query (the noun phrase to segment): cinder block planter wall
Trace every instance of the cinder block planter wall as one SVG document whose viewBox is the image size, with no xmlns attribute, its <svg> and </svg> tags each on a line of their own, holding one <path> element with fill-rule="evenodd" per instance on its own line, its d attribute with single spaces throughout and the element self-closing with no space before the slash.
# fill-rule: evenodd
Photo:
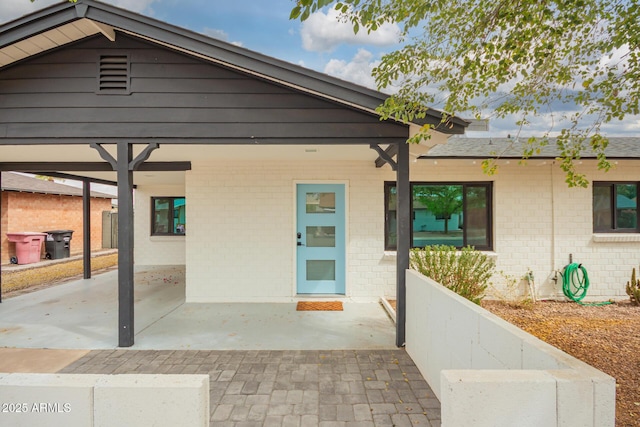
<svg viewBox="0 0 640 427">
<path fill-rule="evenodd" d="M 210 414 L 209 375 L 172 375 L 130 374 L 116 375 L 11 373 L 13 374 L 0 374 L 0 394 L 3 406 L 0 412 L 0 425 L 16 427 L 55 426 L 82 427 L 99 426 L 103 427 L 146 426 L 171 427 L 178 426 L 208 427 Z"/>
<path fill-rule="evenodd" d="M 527 333 L 467 300 L 417 272 L 407 270 L 406 349 L 441 402 L 443 427 L 545 426 L 550 427 L 613 427 L 615 423 L 615 379 Z"/>
</svg>

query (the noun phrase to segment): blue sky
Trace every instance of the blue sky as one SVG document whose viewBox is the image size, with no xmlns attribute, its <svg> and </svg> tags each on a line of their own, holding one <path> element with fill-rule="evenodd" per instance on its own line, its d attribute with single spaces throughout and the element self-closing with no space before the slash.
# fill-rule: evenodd
<svg viewBox="0 0 640 427">
<path fill-rule="evenodd" d="M 304 23 L 289 20 L 289 14 L 295 0 L 239 0 L 235 1 L 209 0 L 101 0 L 104 2 L 239 45 L 248 49 L 322 72 L 375 89 L 375 83 L 370 73 L 383 54 L 391 51 L 399 46 L 397 27 L 388 24 L 375 34 L 369 35 L 362 32 L 356 36 L 349 25 L 338 21 L 335 11 L 327 10 L 313 15 Z M 0 0 L 0 24 L 61 1 L 57 0 Z M 469 136 L 482 137 L 494 136 L 501 137 L 516 133 L 515 118 L 490 121 L 490 132 L 473 133 Z M 606 125 L 603 129 L 611 136 L 638 135 L 640 131 L 640 119 L 636 117 L 620 123 Z M 542 115 L 533 119 L 532 124 L 524 134 L 543 134 L 555 122 L 551 115 Z"/>
<path fill-rule="evenodd" d="M 230 42 L 261 53 L 350 80 L 370 87 L 374 85 L 369 71 L 383 53 L 393 50 L 398 41 L 396 27 L 388 26 L 378 34 L 368 37 L 364 34 L 354 35 L 349 25 L 339 23 L 333 11 L 316 15 L 304 23 L 289 20 L 290 11 L 294 4 L 294 0 L 251 0 L 231 1 L 209 0 L 102 0 L 108 3 L 182 27 Z M 28 0 L 0 0 L 0 22 L 5 22 L 60 1 L 56 0 L 37 0 L 32 3 Z"/>
</svg>

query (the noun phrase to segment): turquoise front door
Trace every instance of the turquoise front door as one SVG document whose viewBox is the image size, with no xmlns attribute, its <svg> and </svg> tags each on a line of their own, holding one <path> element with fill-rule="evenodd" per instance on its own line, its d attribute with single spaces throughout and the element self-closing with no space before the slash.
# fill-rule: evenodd
<svg viewBox="0 0 640 427">
<path fill-rule="evenodd" d="M 345 184 L 297 184 L 297 191 L 297 294 L 345 294 Z"/>
</svg>

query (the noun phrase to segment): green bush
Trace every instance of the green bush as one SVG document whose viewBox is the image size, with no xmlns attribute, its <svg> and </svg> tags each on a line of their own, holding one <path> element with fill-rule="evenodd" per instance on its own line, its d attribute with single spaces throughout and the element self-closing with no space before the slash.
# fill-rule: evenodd
<svg viewBox="0 0 640 427">
<path fill-rule="evenodd" d="M 469 246 L 458 251 L 454 246 L 435 245 L 427 246 L 423 249 L 415 249 L 411 250 L 410 264 L 413 269 L 452 290 L 460 295 L 477 304 L 484 298 L 488 283 L 495 270 L 495 262 L 486 255 Z"/>
</svg>

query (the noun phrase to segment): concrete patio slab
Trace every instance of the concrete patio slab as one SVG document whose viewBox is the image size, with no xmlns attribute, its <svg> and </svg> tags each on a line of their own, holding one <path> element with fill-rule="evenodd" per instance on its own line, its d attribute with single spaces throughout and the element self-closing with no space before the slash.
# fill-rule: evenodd
<svg viewBox="0 0 640 427">
<path fill-rule="evenodd" d="M 135 268 L 135 349 L 167 350 L 172 349 L 225 350 L 294 350 L 389 349 L 395 348 L 395 326 L 379 303 L 355 303 L 344 301 L 344 311 L 322 312 L 296 312 L 294 303 L 276 303 L 226 304 L 185 303 L 184 293 L 185 279 L 184 266 L 147 266 Z M 113 270 L 85 280 L 74 281 L 6 299 L 0 305 L 0 346 L 22 348 L 87 349 L 112 349 L 117 347 L 117 271 Z"/>
</svg>

